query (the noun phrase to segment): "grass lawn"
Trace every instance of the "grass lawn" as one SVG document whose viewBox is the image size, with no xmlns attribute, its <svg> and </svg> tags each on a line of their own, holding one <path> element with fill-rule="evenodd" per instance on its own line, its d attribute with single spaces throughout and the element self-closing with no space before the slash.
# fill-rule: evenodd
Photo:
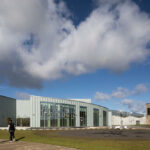
<svg viewBox="0 0 150 150">
<path fill-rule="evenodd" d="M 142 125 L 137 125 L 137 127 L 143 127 L 150 128 L 150 124 L 146 124 Z"/>
<path fill-rule="evenodd" d="M 93 139 L 89 137 L 85 138 L 73 137 L 69 137 L 61 135 L 60 135 L 57 133 L 62 131 L 48 131 L 50 130 L 44 131 L 40 131 L 36 130 L 38 131 L 16 131 L 15 136 L 16 134 L 16 139 L 19 139 L 20 137 L 20 140 L 30 142 L 35 142 L 49 144 L 59 145 L 68 147 L 72 147 L 77 148 L 83 150 L 150 150 L 150 140 L 123 140 L 105 139 Z M 0 139 L 8 139 L 9 136 L 8 131 L 4 131 L 0 130 Z"/>
</svg>

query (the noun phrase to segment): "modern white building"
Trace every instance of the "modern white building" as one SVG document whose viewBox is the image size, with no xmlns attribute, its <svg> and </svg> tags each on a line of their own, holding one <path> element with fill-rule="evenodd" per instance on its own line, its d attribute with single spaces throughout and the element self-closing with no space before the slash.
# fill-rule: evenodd
<svg viewBox="0 0 150 150">
<path fill-rule="evenodd" d="M 142 114 L 132 113 L 126 112 L 112 111 L 112 119 L 111 121 L 113 126 L 120 125 L 135 125 L 146 124 L 146 117 Z"/>
<path fill-rule="evenodd" d="M 35 128 L 46 127 L 44 128 L 58 127 L 56 128 L 63 127 L 83 127 L 104 126 L 111 126 L 111 111 L 107 108 L 99 105 L 93 104 L 92 104 L 90 99 L 61 99 L 46 97 L 36 96 L 30 95 L 29 99 L 23 100 L 18 100 L 12 99 L 13 102 L 16 103 L 16 107 L 13 108 L 16 112 L 16 123 L 19 126 L 29 126 Z M 6 118 L 12 117 L 8 113 L 5 118 L 6 119 L 1 120 L 1 115 L 0 117 L 0 121 L 3 122 L 7 122 Z M 0 106 L 2 106 L 5 100 L 0 100 Z M 5 109 L 9 108 L 5 104 Z M 2 114 L 5 114 L 5 111 L 2 111 Z M 3 123 L 3 125 L 6 124 L 7 123 Z M 9 106 L 9 101 L 8 104 Z M 1 95 L 0 98 L 1 99 Z"/>
</svg>

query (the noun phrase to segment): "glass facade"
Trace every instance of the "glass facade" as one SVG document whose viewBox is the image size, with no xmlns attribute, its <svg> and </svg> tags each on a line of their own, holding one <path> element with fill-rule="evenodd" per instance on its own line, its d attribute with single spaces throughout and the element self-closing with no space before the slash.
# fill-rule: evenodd
<svg viewBox="0 0 150 150">
<path fill-rule="evenodd" d="M 72 105 L 62 104 L 60 106 L 60 126 L 63 127 L 74 127 L 75 125 L 75 118 L 76 120 L 75 115 L 75 106 Z"/>
<path fill-rule="evenodd" d="M 80 106 L 80 125 L 81 127 L 86 126 L 87 126 L 87 107 L 84 107 Z"/>
<path fill-rule="evenodd" d="M 100 126 L 100 121 L 102 126 L 107 126 L 107 121 L 108 117 L 107 110 L 103 110 L 101 115 L 102 115 L 103 120 L 100 120 L 100 111 L 101 113 L 100 109 L 96 108 L 92 108 L 93 110 L 92 114 L 90 114 L 89 117 L 91 116 L 93 120 L 89 121 L 92 124 L 87 124 L 88 121 L 87 120 L 89 119 L 87 115 L 90 110 L 89 107 L 83 106 L 79 106 L 79 114 L 76 114 L 76 108 L 77 106 L 69 104 L 62 103 L 58 103 L 41 101 L 40 104 L 40 127 L 50 128 L 51 127 L 74 127 L 78 126 L 82 127 L 86 127 L 87 125 L 92 126 Z M 79 123 L 78 120 L 76 125 L 76 119 L 79 119 Z M 90 115 L 93 115 L 93 118 L 92 116 Z"/>
<path fill-rule="evenodd" d="M 16 123 L 17 127 L 18 126 L 30 127 L 30 118 L 17 118 Z"/>
<path fill-rule="evenodd" d="M 99 109 L 93 109 L 93 125 L 95 126 L 99 126 Z"/>
<path fill-rule="evenodd" d="M 48 102 L 41 102 L 40 105 L 41 112 L 40 117 L 40 126 L 43 127 L 72 127 L 76 126 L 75 122 L 76 118 L 75 106 L 73 105 L 64 104 L 60 104 Z"/>
<path fill-rule="evenodd" d="M 107 126 L 107 112 L 105 111 L 103 111 L 103 126 Z"/>
</svg>

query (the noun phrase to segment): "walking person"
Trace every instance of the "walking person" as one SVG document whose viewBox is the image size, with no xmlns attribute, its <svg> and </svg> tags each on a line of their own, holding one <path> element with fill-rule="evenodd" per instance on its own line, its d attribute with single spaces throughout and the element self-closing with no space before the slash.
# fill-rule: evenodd
<svg viewBox="0 0 150 150">
<path fill-rule="evenodd" d="M 14 136 L 15 130 L 15 125 L 12 121 L 11 119 L 9 122 L 8 128 L 10 136 L 10 142 L 15 141 L 15 134 Z"/>
</svg>

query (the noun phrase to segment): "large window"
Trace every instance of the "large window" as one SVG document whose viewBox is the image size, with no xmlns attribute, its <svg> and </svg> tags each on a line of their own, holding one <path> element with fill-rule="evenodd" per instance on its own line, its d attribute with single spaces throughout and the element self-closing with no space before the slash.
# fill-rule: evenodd
<svg viewBox="0 0 150 150">
<path fill-rule="evenodd" d="M 150 115 L 150 108 L 147 108 L 147 115 Z"/>
<path fill-rule="evenodd" d="M 87 126 L 87 108 L 86 107 L 82 107 L 81 105 L 80 110 L 80 126 Z"/>
<path fill-rule="evenodd" d="M 107 112 L 105 111 L 103 111 L 103 126 L 107 126 Z"/>
<path fill-rule="evenodd" d="M 53 103 L 47 102 L 41 102 L 41 127 L 71 127 L 75 126 L 75 121 L 76 117 L 75 112 L 75 107 L 74 105 L 62 104 Z"/>
<path fill-rule="evenodd" d="M 16 125 L 19 126 L 29 127 L 30 125 L 30 118 L 17 118 Z"/>
<path fill-rule="evenodd" d="M 69 126 L 69 110 L 68 105 L 65 105 L 61 104 L 60 107 L 60 125 L 61 127 L 65 127 Z"/>
<path fill-rule="evenodd" d="M 52 115 L 50 109 L 52 107 L 50 106 L 54 104 L 46 103 L 41 103 L 41 127 L 51 127 L 51 121 L 53 118 L 54 112 Z"/>
<path fill-rule="evenodd" d="M 53 127 L 57 127 L 58 123 L 58 105 L 56 104 L 51 104 L 50 107 L 50 115 L 49 120 L 50 118 L 50 122 L 49 126 Z"/>
<path fill-rule="evenodd" d="M 93 109 L 93 125 L 95 126 L 99 126 L 99 109 Z"/>
<path fill-rule="evenodd" d="M 60 107 L 60 126 L 63 127 L 69 127 L 67 126 L 71 127 L 74 127 L 75 125 L 75 107 L 76 106 L 72 105 L 61 104 Z"/>
<path fill-rule="evenodd" d="M 75 117 L 75 107 L 73 106 L 71 107 L 69 107 L 69 125 L 70 127 L 74 127 L 75 125 L 75 120 L 76 122 Z"/>
</svg>

